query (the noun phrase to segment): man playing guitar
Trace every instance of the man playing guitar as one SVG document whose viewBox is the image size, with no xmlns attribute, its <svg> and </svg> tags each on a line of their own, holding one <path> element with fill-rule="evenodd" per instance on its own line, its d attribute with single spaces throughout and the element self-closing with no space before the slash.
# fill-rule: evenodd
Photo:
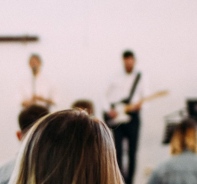
<svg viewBox="0 0 197 184">
<path fill-rule="evenodd" d="M 135 56 L 133 52 L 129 51 L 125 51 L 122 56 L 124 69 L 122 73 L 116 75 L 114 79 L 111 83 L 109 87 L 106 95 L 106 99 L 108 106 L 105 107 L 105 111 L 106 123 L 111 126 L 114 127 L 113 130 L 117 155 L 118 163 L 125 180 L 126 184 L 130 184 L 133 182 L 134 172 L 135 174 L 136 156 L 137 148 L 139 131 L 141 122 L 140 121 L 140 112 L 142 105 L 141 99 L 145 96 L 145 89 L 143 81 L 143 77 L 137 72 L 134 70 L 135 62 Z M 123 170 L 122 159 L 123 151 L 122 149 L 123 139 L 128 139 L 128 169 L 126 172 Z M 126 115 L 120 118 L 120 114 Z M 137 82 L 137 76 L 140 77 Z M 128 95 L 131 99 L 127 99 Z M 127 101 L 125 104 L 125 99 L 126 97 Z M 123 101 L 124 103 L 119 103 Z"/>
</svg>

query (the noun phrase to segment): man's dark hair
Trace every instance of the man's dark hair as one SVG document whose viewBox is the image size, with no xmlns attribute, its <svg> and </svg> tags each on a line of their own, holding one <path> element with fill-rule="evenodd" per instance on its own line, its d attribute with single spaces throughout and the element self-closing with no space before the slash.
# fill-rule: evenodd
<svg viewBox="0 0 197 184">
<path fill-rule="evenodd" d="M 33 105 L 31 106 L 30 106 L 21 111 L 18 117 L 18 120 L 19 126 L 22 132 L 26 132 L 37 120 L 43 116 L 44 116 L 49 113 L 48 109 L 42 106 L 38 105 Z"/>
<path fill-rule="evenodd" d="M 125 59 L 129 57 L 135 58 L 135 54 L 131 51 L 129 50 L 125 50 L 127 51 L 124 51 L 122 55 L 123 59 Z"/>
</svg>

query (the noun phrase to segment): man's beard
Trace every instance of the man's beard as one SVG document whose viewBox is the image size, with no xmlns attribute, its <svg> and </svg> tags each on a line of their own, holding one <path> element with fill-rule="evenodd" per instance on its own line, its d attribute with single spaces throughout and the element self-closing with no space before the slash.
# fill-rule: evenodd
<svg viewBox="0 0 197 184">
<path fill-rule="evenodd" d="M 133 69 L 133 67 L 129 68 L 125 68 L 126 73 L 128 74 L 132 73 Z"/>
<path fill-rule="evenodd" d="M 32 70 L 33 75 L 36 76 L 37 75 L 39 70 L 38 69 L 37 67 L 33 67 Z"/>
</svg>

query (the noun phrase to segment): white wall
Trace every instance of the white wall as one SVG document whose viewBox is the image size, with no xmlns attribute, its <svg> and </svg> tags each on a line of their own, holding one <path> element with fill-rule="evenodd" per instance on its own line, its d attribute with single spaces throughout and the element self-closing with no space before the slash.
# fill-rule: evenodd
<svg viewBox="0 0 197 184">
<path fill-rule="evenodd" d="M 170 95 L 150 103 L 149 108 L 143 112 L 143 125 L 141 133 L 141 138 L 139 154 L 139 162 L 137 178 L 138 183 L 143 183 L 145 180 L 143 173 L 145 167 L 153 167 L 168 157 L 168 148 L 162 146 L 161 141 L 164 123 L 163 117 L 167 114 L 184 107 L 186 97 L 196 97 L 197 85 L 195 84 L 197 76 L 196 67 L 197 54 L 196 50 L 197 44 L 197 39 L 196 35 L 197 31 L 197 1 L 193 0 L 188 1 L 184 0 L 151 0 L 147 1 L 129 0 L 122 1 L 114 0 L 101 1 L 97 0 L 92 1 L 88 0 L 79 1 L 73 0 L 60 0 L 56 1 L 52 0 L 34 1 L 18 0 L 20 1 L 2 1 L 0 5 L 0 35 L 19 35 L 24 34 L 37 35 L 40 37 L 40 41 L 36 43 L 25 44 L 13 43 L 0 43 L 1 91 L 0 102 L 1 100 L 0 123 L 0 163 L 16 153 L 18 145 L 14 134 L 17 128 L 17 116 L 20 110 L 16 96 L 18 92 L 18 85 L 29 73 L 27 62 L 29 55 L 33 52 L 37 53 L 41 55 L 44 63 L 43 72 L 56 81 L 56 87 L 58 88 L 61 101 L 58 108 L 67 108 L 76 99 L 84 97 L 92 99 L 95 103 L 98 117 L 101 117 L 101 106 L 100 102 L 106 85 L 110 75 L 121 66 L 121 52 L 126 48 L 132 49 L 136 52 L 138 60 L 138 66 L 149 78 L 150 87 L 153 92 L 159 89 L 167 89 L 171 91 Z"/>
</svg>

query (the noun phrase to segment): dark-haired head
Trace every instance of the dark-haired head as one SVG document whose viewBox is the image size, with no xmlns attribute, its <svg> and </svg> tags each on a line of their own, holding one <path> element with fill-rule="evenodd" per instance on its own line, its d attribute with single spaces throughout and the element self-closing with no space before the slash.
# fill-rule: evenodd
<svg viewBox="0 0 197 184">
<path fill-rule="evenodd" d="M 128 74 L 131 73 L 133 71 L 135 63 L 135 57 L 133 52 L 128 50 L 124 52 L 123 52 L 122 56 L 124 64 L 124 68 L 127 74 L 128 72 Z"/>
<path fill-rule="evenodd" d="M 123 59 L 128 58 L 130 57 L 135 58 L 135 55 L 133 51 L 127 50 L 123 52 L 122 57 Z"/>
<path fill-rule="evenodd" d="M 44 116 L 49 113 L 48 109 L 42 106 L 38 105 L 32 105 L 26 108 L 21 111 L 18 117 L 18 120 L 19 126 L 22 132 L 26 132 L 38 119 Z"/>
<path fill-rule="evenodd" d="M 21 184 L 31 183 L 32 184 L 48 183 L 69 184 L 93 184 L 91 183 L 99 184 L 103 183 L 108 184 L 114 183 L 115 184 L 122 184 L 122 178 L 117 164 L 114 144 L 109 130 L 103 122 L 95 118 L 90 116 L 84 111 L 76 109 L 74 110 L 67 110 L 56 112 L 45 117 L 35 124 L 27 136 L 21 151 L 19 154 L 19 160 L 10 183 Z"/>
</svg>

